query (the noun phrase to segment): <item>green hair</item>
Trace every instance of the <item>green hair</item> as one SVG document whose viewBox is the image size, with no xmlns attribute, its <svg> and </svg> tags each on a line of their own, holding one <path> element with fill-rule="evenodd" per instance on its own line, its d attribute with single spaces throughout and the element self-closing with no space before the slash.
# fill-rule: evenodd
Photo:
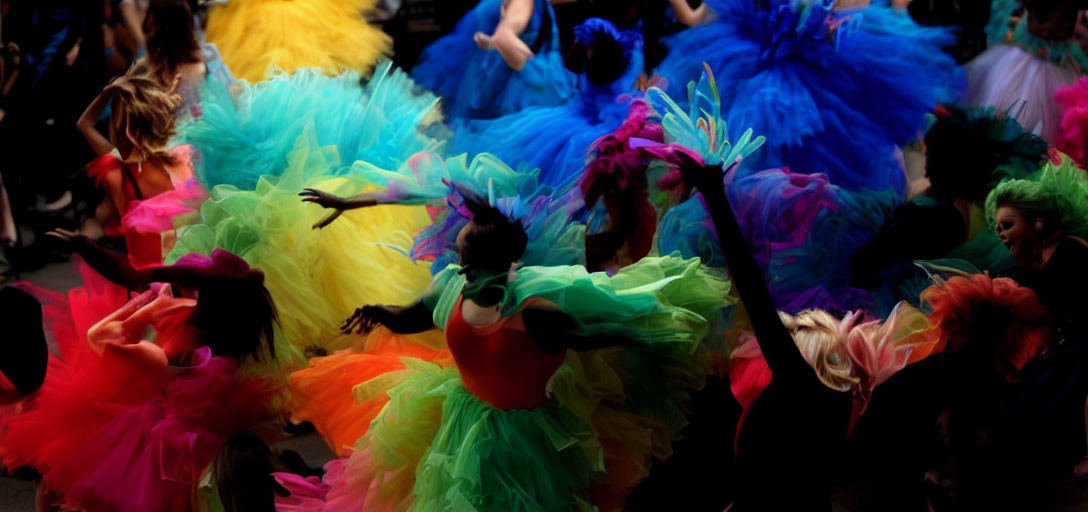
<svg viewBox="0 0 1088 512">
<path fill-rule="evenodd" d="M 1025 215 L 1034 218 L 1042 218 L 1048 229 L 1063 230 L 1066 234 L 1088 239 L 1088 173 L 1076 167 L 1071 159 L 1065 157 L 1060 165 L 1048 163 L 1039 171 L 1027 179 L 1005 180 L 990 192 L 986 200 L 986 209 L 987 221 L 993 226 L 996 221 L 996 211 L 999 206 L 1013 206 Z"/>
</svg>

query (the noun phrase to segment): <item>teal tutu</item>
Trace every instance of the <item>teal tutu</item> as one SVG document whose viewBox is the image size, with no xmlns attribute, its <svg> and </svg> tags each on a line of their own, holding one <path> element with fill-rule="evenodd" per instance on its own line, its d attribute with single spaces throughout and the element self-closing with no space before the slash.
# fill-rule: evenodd
<svg viewBox="0 0 1088 512">
<path fill-rule="evenodd" d="M 192 144 L 196 149 L 195 168 L 198 179 L 209 189 L 219 184 L 229 184 L 247 190 L 254 189 L 260 176 L 281 174 L 289 165 L 288 156 L 299 144 L 324 148 L 335 169 L 343 168 L 344 172 L 356 161 L 362 160 L 385 168 L 395 168 L 417 152 L 436 149 L 440 141 L 427 133 L 426 124 L 439 120 L 436 96 L 420 90 L 404 73 L 386 62 L 379 65 L 366 85 L 361 87 L 359 74 L 351 71 L 331 79 L 315 69 L 301 69 L 290 75 L 279 75 L 253 85 L 241 84 L 230 85 L 216 80 L 207 80 L 200 90 L 202 116 L 185 119 L 178 127 L 177 142 Z"/>
</svg>

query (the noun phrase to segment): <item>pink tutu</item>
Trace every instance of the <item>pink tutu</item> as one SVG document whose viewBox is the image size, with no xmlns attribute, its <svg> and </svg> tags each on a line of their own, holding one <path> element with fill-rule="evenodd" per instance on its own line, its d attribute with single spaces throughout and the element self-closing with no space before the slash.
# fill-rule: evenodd
<svg viewBox="0 0 1088 512">
<path fill-rule="evenodd" d="M 1088 165 L 1088 77 L 1081 77 L 1076 84 L 1058 89 L 1055 95 L 1055 99 L 1064 109 L 1061 120 L 1060 128 L 1055 145 L 1057 149 L 1067 154 L 1082 166 Z"/>
<path fill-rule="evenodd" d="M 184 511 L 193 509 L 192 494 L 201 474 L 230 436 L 262 423 L 276 387 L 264 379 L 241 379 L 236 376 L 237 363 L 232 359 L 214 356 L 206 346 L 193 351 L 182 366 L 159 368 L 137 366 L 108 349 L 99 356 L 86 341 L 87 328 L 118 308 L 117 302 L 124 292 L 87 273 L 89 287 L 74 290 L 67 296 L 35 289 L 43 304 L 61 354 L 51 359 L 44 385 L 29 401 L 24 412 L 0 419 L 0 459 L 9 469 L 27 465 L 41 471 L 46 485 L 63 497 L 64 505 L 91 510 L 108 510 L 128 512 Z M 158 344 L 186 342 L 163 338 L 193 334 L 194 330 L 177 328 L 180 315 L 189 315 L 189 308 L 176 309 L 155 323 Z M 147 304 L 148 298 L 143 295 L 132 300 Z"/>
</svg>

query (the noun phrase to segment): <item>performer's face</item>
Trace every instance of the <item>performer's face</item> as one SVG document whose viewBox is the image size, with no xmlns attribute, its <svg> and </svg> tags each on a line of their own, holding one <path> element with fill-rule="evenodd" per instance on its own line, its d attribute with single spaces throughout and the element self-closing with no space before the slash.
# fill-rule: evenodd
<svg viewBox="0 0 1088 512">
<path fill-rule="evenodd" d="M 1040 234 L 1043 228 L 1043 223 L 1041 219 L 1031 219 L 1013 206 L 1004 205 L 997 208 L 995 229 L 997 235 L 1003 244 L 1009 249 L 1017 263 L 1026 267 L 1031 267 L 1042 249 L 1042 238 Z"/>
</svg>

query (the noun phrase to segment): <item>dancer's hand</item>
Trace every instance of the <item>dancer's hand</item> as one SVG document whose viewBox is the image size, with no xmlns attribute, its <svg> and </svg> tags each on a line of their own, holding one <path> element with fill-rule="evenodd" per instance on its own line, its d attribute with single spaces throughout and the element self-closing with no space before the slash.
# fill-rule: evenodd
<svg viewBox="0 0 1088 512">
<path fill-rule="evenodd" d="M 71 243 L 81 238 L 85 238 L 81 233 L 58 228 L 46 233 L 46 235 L 60 240 L 66 242 Z"/>
<path fill-rule="evenodd" d="M 375 315 L 380 306 L 367 305 L 356 309 L 353 315 L 346 320 L 340 329 L 343 334 L 360 334 L 368 332 L 378 325 Z"/>
<path fill-rule="evenodd" d="M 724 193 L 723 178 L 725 173 L 720 165 L 706 165 L 698 161 L 691 155 L 685 152 L 676 152 L 675 156 L 680 161 L 677 165 L 682 174 L 683 180 L 688 189 L 697 188 L 704 196 L 711 195 L 716 196 Z"/>
<path fill-rule="evenodd" d="M 347 200 L 339 197 L 327 192 L 311 188 L 306 188 L 298 194 L 302 197 L 302 201 L 317 204 L 325 208 L 332 208 L 336 210 L 314 224 L 312 229 L 320 229 L 329 225 L 339 217 L 347 207 Z"/>
<path fill-rule="evenodd" d="M 495 48 L 494 42 L 491 36 L 479 31 L 474 34 L 473 38 L 478 47 L 484 50 L 491 50 Z"/>
</svg>

